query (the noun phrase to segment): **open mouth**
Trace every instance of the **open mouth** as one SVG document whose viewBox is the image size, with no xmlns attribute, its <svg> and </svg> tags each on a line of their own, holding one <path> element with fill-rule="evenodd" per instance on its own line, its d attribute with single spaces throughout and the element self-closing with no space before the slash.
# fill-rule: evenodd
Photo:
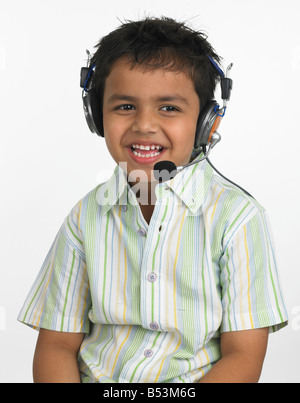
<svg viewBox="0 0 300 403">
<path fill-rule="evenodd" d="M 136 163 L 141 164 L 148 164 L 156 162 L 160 157 L 160 155 L 167 149 L 159 145 L 154 144 L 152 145 L 144 145 L 132 144 L 132 145 L 128 147 L 130 156 Z"/>
<path fill-rule="evenodd" d="M 158 145 L 145 146 L 141 145 L 132 145 L 131 148 L 132 153 L 136 156 L 140 158 L 152 158 L 157 156 L 160 155 L 164 148 Z"/>
</svg>

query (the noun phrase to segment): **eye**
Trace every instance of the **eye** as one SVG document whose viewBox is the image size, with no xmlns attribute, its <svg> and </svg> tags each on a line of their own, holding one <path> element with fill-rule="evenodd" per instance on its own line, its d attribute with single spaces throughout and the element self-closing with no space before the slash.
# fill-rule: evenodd
<svg viewBox="0 0 300 403">
<path fill-rule="evenodd" d="M 119 110 L 130 111 L 135 109 L 134 105 L 129 104 L 125 104 L 123 105 L 118 106 L 114 109 L 117 110 Z"/>
<path fill-rule="evenodd" d="M 179 109 L 173 106 L 169 105 L 165 106 L 164 106 L 160 109 L 167 112 L 178 112 L 179 110 Z"/>
</svg>

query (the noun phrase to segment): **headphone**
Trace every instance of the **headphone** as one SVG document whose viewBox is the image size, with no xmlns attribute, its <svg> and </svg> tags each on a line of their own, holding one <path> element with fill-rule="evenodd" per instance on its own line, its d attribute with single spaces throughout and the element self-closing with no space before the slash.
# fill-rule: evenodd
<svg viewBox="0 0 300 403">
<path fill-rule="evenodd" d="M 214 135 L 218 128 L 225 113 L 227 105 L 227 102 L 230 98 L 232 87 L 232 80 L 228 76 L 228 71 L 232 68 L 232 64 L 229 65 L 227 69 L 226 75 L 212 58 L 208 56 L 211 63 L 218 73 L 221 78 L 221 87 L 223 103 L 222 109 L 215 99 L 207 103 L 201 111 L 198 118 L 194 144 L 194 151 L 200 150 L 212 144 L 212 141 L 215 141 Z M 95 70 L 95 65 L 89 66 L 90 62 L 90 53 L 87 49 L 88 58 L 87 67 L 81 68 L 80 88 L 83 88 L 82 94 L 83 108 L 86 120 L 89 128 L 91 132 L 96 133 L 99 137 L 104 137 L 102 110 L 96 91 L 93 85 L 93 81 Z"/>
</svg>

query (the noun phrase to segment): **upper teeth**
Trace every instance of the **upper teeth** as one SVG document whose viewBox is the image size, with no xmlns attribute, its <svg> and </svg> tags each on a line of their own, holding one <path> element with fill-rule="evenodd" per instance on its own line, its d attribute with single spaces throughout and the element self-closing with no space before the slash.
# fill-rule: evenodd
<svg viewBox="0 0 300 403">
<path fill-rule="evenodd" d="M 143 150 L 148 150 L 152 149 L 150 150 L 158 149 L 158 150 L 162 148 L 162 147 L 158 145 L 147 146 L 135 144 L 131 146 L 133 147 L 131 148 L 135 148 Z"/>
</svg>

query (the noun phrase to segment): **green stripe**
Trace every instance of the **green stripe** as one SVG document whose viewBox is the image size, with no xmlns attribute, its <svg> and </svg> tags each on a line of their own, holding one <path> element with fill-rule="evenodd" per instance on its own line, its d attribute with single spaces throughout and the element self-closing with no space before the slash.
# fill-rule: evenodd
<svg viewBox="0 0 300 403">
<path fill-rule="evenodd" d="M 76 259 L 75 251 L 73 248 L 73 257 L 72 262 L 71 269 L 70 273 L 67 287 L 66 294 L 63 311 L 62 315 L 61 326 L 61 331 L 63 331 L 64 320 L 66 307 L 68 299 L 69 290 L 72 277 L 74 267 L 75 257 Z"/>
<path fill-rule="evenodd" d="M 204 227 L 203 238 L 203 242 L 202 261 L 202 282 L 203 294 L 204 304 L 205 324 L 205 335 L 203 345 L 205 346 L 208 333 L 208 329 L 207 310 L 207 300 L 205 283 L 204 270 L 204 261 L 205 255 L 206 235 L 206 231 Z"/>
<path fill-rule="evenodd" d="M 188 178 L 184 184 L 184 185 L 180 193 L 181 194 L 183 193 L 186 187 L 193 176 L 195 171 L 198 166 L 198 164 L 195 164 L 193 169 Z"/>
<path fill-rule="evenodd" d="M 138 211 L 134 206 L 128 205 L 128 209 L 124 215 L 125 220 L 124 227 L 124 235 L 127 234 L 127 241 L 126 245 L 128 248 L 128 258 L 132 264 L 128 267 L 132 269 L 131 276 L 131 281 L 129 281 L 128 288 L 130 285 L 129 294 L 131 291 L 132 300 L 137 302 L 131 305 L 131 319 L 132 323 L 141 323 L 140 312 L 140 276 L 139 257 L 136 232 L 133 228 L 133 215 Z"/>
<path fill-rule="evenodd" d="M 59 288 L 59 280 L 62 274 L 63 263 L 65 254 L 67 253 L 69 254 L 68 244 L 64 234 L 62 234 L 58 241 L 57 245 L 55 258 L 53 263 L 53 267 L 51 275 L 51 281 L 48 286 L 47 295 L 48 293 L 48 299 L 46 305 L 46 309 L 47 313 L 43 319 L 42 324 L 44 328 L 51 327 L 52 318 L 56 316 L 57 301 L 61 298 L 61 291 Z"/>
<path fill-rule="evenodd" d="M 140 347 L 147 334 L 147 330 L 142 327 L 141 327 L 136 326 L 132 328 L 129 340 L 127 342 L 128 348 L 127 346 L 126 351 L 123 358 L 122 357 L 122 362 L 120 366 L 120 374 L 127 363 L 129 361 L 133 358 L 137 351 Z M 132 333 L 135 332 L 134 336 Z"/>
<path fill-rule="evenodd" d="M 184 266 L 181 271 L 181 284 L 182 304 L 183 311 L 180 311 L 182 318 L 186 340 L 187 340 L 185 350 L 191 358 L 193 355 L 193 348 L 195 341 L 195 317 L 194 308 L 195 308 L 193 292 L 195 280 L 197 281 L 199 270 L 199 263 L 195 257 L 194 251 L 195 249 L 194 241 L 195 231 L 195 222 L 190 216 L 185 224 L 183 232 L 183 254 L 182 258 L 184 262 Z M 190 362 L 188 360 L 189 365 L 190 367 Z"/>
<path fill-rule="evenodd" d="M 83 243 L 76 235 L 72 229 L 70 225 L 69 219 L 69 215 L 67 218 L 68 226 L 72 234 L 77 241 L 82 245 L 83 245 Z"/>
<path fill-rule="evenodd" d="M 154 321 L 154 284 L 152 281 L 151 296 L 151 319 L 153 323 Z M 159 233 L 158 236 L 157 241 L 153 255 L 152 262 L 152 272 L 156 271 L 155 270 L 155 258 L 157 249 L 160 242 L 160 238 L 161 236 Z M 167 199 L 167 202 L 161 224 L 162 225 L 166 216 L 166 215 L 168 208 L 169 199 Z"/>
<path fill-rule="evenodd" d="M 154 320 L 154 284 L 152 281 L 151 298 L 151 313 L 152 323 Z M 153 255 L 152 262 L 152 272 L 154 272 L 155 268 L 155 257 L 156 253 L 159 243 L 161 235 L 159 233 L 158 236 L 157 241 Z"/>
<path fill-rule="evenodd" d="M 227 293 L 228 297 L 228 316 L 229 330 L 232 331 L 232 326 L 230 316 L 231 299 L 230 294 L 230 286 L 231 282 L 230 277 L 230 272 L 228 264 L 230 259 L 229 257 L 229 253 L 228 248 L 226 252 L 227 256 L 227 260 L 226 267 L 228 275 Z"/>
<path fill-rule="evenodd" d="M 138 368 L 145 360 L 147 360 L 148 357 L 146 357 L 142 359 L 135 368 L 129 382 L 132 383 L 133 379 Z M 154 348 L 157 340 L 161 333 L 162 332 L 158 332 L 157 336 L 156 336 L 152 345 L 151 348 L 152 349 Z"/>
<path fill-rule="evenodd" d="M 114 328 L 112 327 L 107 326 L 103 326 L 103 337 L 101 338 L 105 339 L 107 336 L 109 330 L 111 332 L 111 336 L 109 340 L 107 341 L 103 347 L 100 352 L 99 359 L 97 366 L 99 367 L 101 362 L 102 354 L 105 349 L 108 345 L 112 341 L 114 336 L 113 331 Z M 99 345 L 100 345 L 102 340 L 99 340 Z"/>
<path fill-rule="evenodd" d="M 277 308 L 281 321 L 282 323 L 283 321 L 283 316 L 279 306 L 278 298 L 275 285 L 274 282 L 270 260 L 270 254 L 269 247 L 267 248 L 268 256 L 268 261 L 269 271 L 271 279 L 272 286 L 275 299 Z M 268 240 L 268 235 L 266 227 L 265 221 L 266 220 L 262 219 L 264 227 L 266 240 L 267 238 Z"/>
<path fill-rule="evenodd" d="M 23 319 L 23 322 L 25 322 L 27 314 L 28 314 L 29 309 L 30 309 L 32 304 L 35 299 L 38 292 L 39 292 L 40 288 L 43 283 L 45 278 L 48 273 L 48 268 L 49 270 L 50 262 L 45 273 L 42 279 L 42 280 L 39 285 L 26 311 Z"/>
<path fill-rule="evenodd" d="M 106 322 L 109 323 L 108 318 L 107 318 L 104 306 L 105 306 L 104 301 L 105 303 L 105 295 L 106 283 L 107 265 L 107 252 L 108 248 L 107 247 L 108 235 L 109 219 L 110 213 L 108 213 L 107 216 L 106 228 L 105 237 L 105 252 L 104 261 L 103 280 L 102 299 L 102 310 L 105 317 Z"/>
<path fill-rule="evenodd" d="M 257 215 L 249 222 L 251 236 L 254 247 L 253 253 L 253 257 L 255 277 L 255 291 L 256 305 L 254 310 L 257 314 L 260 325 L 261 324 L 267 323 L 269 319 L 265 302 L 265 295 L 260 291 L 265 289 L 264 280 L 264 273 L 261 269 L 264 263 L 263 254 L 263 247 L 262 249 L 263 242 L 263 238 L 262 240 Z M 257 305 L 259 309 L 257 313 Z"/>
<path fill-rule="evenodd" d="M 213 260 L 219 260 L 220 256 L 220 247 L 223 243 L 224 232 L 224 228 L 226 228 L 227 223 L 230 218 L 231 213 L 234 206 L 239 196 L 239 195 L 233 197 L 231 196 L 225 198 L 222 204 L 220 211 L 219 210 L 219 206 L 220 200 L 218 203 L 218 207 L 216 211 L 212 225 L 215 229 L 214 230 L 214 235 L 211 247 L 211 251 Z"/>
<path fill-rule="evenodd" d="M 234 225 L 238 219 L 249 205 L 250 203 L 249 201 L 240 212 L 234 220 L 230 226 L 225 233 L 226 234 L 224 235 L 225 237 Z"/>
</svg>

